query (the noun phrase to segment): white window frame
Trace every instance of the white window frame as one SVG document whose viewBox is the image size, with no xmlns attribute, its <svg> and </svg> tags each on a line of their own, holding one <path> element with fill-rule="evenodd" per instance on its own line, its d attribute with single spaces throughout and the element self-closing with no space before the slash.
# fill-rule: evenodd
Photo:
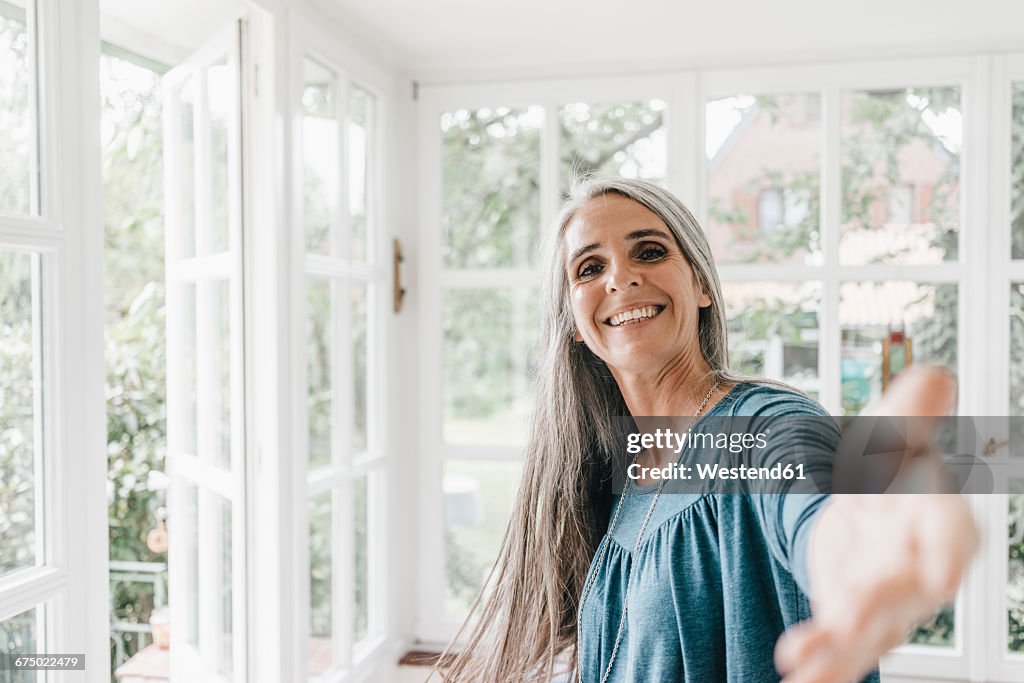
<svg viewBox="0 0 1024 683">
<path fill-rule="evenodd" d="M 196 518 L 198 537 L 194 552 L 199 553 L 197 583 L 198 615 L 197 649 L 179 639 L 171 650 L 171 676 L 218 681 L 226 680 L 207 666 L 217 656 L 218 638 L 223 635 L 222 618 L 230 617 L 232 628 L 231 669 L 234 681 L 248 677 L 248 545 L 248 505 L 246 481 L 248 402 L 245 389 L 246 339 L 244 244 L 248 227 L 243 224 L 242 155 L 242 20 L 231 21 L 199 49 L 163 76 L 165 132 L 177 129 L 177 97 L 168 95 L 188 79 L 193 83 L 194 161 L 188 175 L 193 181 L 192 255 L 179 255 L 180 234 L 174 229 L 182 210 L 175 190 L 165 190 L 167 311 L 167 398 L 168 432 L 167 470 L 171 483 L 167 501 L 170 513 L 184 519 L 185 486 L 194 486 L 197 494 Z M 208 130 L 207 67 L 222 57 L 236 76 L 238 97 L 227 113 L 228 194 L 226 244 L 215 254 L 203 250 L 203 234 L 209 231 L 212 207 L 210 158 L 201 153 L 209 150 Z M 206 454 L 217 438 L 215 425 L 207 420 L 220 407 L 210 402 L 216 395 L 216 367 L 206 366 L 219 351 L 208 319 L 219 302 L 203 298 L 203 287 L 214 283 L 227 285 L 227 311 L 223 311 L 229 328 L 229 396 L 219 397 L 230 402 L 230 452 L 224 465 L 208 462 Z M 190 560 L 179 544 L 190 531 L 181 524 L 170 526 L 171 548 L 169 566 L 172 621 L 186 623 L 188 604 L 173 597 L 182 594 Z M 183 330 L 175 324 L 185 312 L 178 287 L 194 285 L 196 386 L 185 386 L 181 370 L 185 363 Z M 230 507 L 232 604 L 228 615 L 218 609 L 218 582 L 223 574 L 218 549 L 225 538 L 214 502 L 219 499 Z M 196 452 L 190 454 L 180 442 L 179 431 L 188 419 L 181 402 L 194 391 L 196 395 L 196 423 L 186 428 L 195 429 Z M 176 140 L 165 140 L 165 187 L 182 175 Z"/>
<path fill-rule="evenodd" d="M 560 156 L 558 115 L 561 105 L 577 102 L 608 103 L 659 99 L 666 102 L 664 126 L 667 150 L 666 183 L 681 196 L 692 196 L 694 186 L 683 184 L 687 159 L 683 154 L 693 108 L 695 77 L 686 73 L 677 75 L 564 80 L 459 86 L 425 86 L 420 89 L 418 134 L 421 249 L 418 284 L 421 299 L 419 342 L 420 374 L 420 460 L 419 587 L 418 614 L 415 633 L 424 642 L 442 645 L 457 633 L 461 622 L 446 618 L 444 610 L 443 479 L 444 460 L 455 459 L 488 462 L 515 462 L 521 459 L 521 448 L 504 446 L 458 446 L 444 443 L 442 431 L 443 411 L 443 334 L 441 324 L 444 290 L 470 288 L 512 290 L 535 287 L 541 279 L 541 269 L 527 267 L 463 269 L 443 266 L 441 221 L 442 153 L 439 123 L 441 113 L 463 108 L 544 106 L 545 116 L 540 138 L 540 225 L 547 226 L 559 209 Z"/>
<path fill-rule="evenodd" d="M 822 405 L 835 414 L 841 409 L 839 293 L 843 281 L 907 280 L 925 283 L 955 283 L 958 287 L 958 334 L 959 412 L 966 415 L 1006 415 L 1008 395 L 1009 327 L 1009 282 L 1024 281 L 1024 261 L 1009 262 L 1009 81 L 1024 80 L 1024 55 L 983 55 L 974 57 L 864 61 L 826 65 L 701 70 L 640 77 L 425 86 L 421 90 L 418 133 L 422 258 L 420 263 L 421 431 L 422 436 L 419 610 L 415 633 L 425 642 L 443 643 L 455 634 L 459 624 L 443 618 L 444 569 L 442 472 L 445 458 L 467 458 L 495 461 L 520 460 L 521 447 L 449 447 L 442 440 L 442 296 L 445 289 L 458 287 L 515 288 L 539 281 L 538 269 L 445 269 L 442 262 L 441 201 L 442 196 L 440 114 L 460 108 L 543 105 L 547 114 L 541 140 L 541 228 L 548 226 L 558 207 L 557 105 L 579 101 L 608 102 L 655 98 L 667 101 L 665 129 L 668 147 L 667 185 L 707 224 L 707 184 L 704 138 L 705 101 L 737 94 L 822 93 L 821 186 L 821 228 L 825 265 L 723 264 L 717 266 L 723 282 L 822 282 L 820 340 L 819 365 Z M 965 132 L 961 160 L 959 259 L 931 265 L 839 264 L 840 192 L 840 93 L 845 90 L 933 86 L 959 86 Z M 1006 634 L 993 638 L 995 607 L 1005 616 L 1005 563 L 1006 505 L 1004 496 L 974 496 L 971 503 L 989 539 L 980 562 L 967 579 L 956 603 L 956 645 L 950 650 L 906 646 L 893 653 L 882 662 L 887 679 L 1018 680 L 1024 675 L 1024 659 L 1003 655 Z"/>
<path fill-rule="evenodd" d="M 315 680 L 326 683 L 361 680 L 395 660 L 400 646 L 396 614 L 401 602 L 393 599 L 402 577 L 390 568 L 401 554 L 393 541 L 400 508 L 395 489 L 404 478 L 397 466 L 392 426 L 400 416 L 389 410 L 396 358 L 394 316 L 391 309 L 391 228 L 397 213 L 386 201 L 391 187 L 388 155 L 395 153 L 385 132 L 393 130 L 396 78 L 383 61 L 373 58 L 359 40 L 342 40 L 346 33 L 333 16 L 309 5 L 289 15 L 287 62 L 287 133 L 291 148 L 289 221 L 287 230 L 288 258 L 290 375 L 292 404 L 290 479 L 294 482 L 285 500 L 290 500 L 294 633 L 289 644 L 295 650 L 291 680 L 308 681 L 308 652 L 310 617 L 309 502 L 312 497 L 332 490 L 332 609 L 335 667 Z M 365 456 L 353 459 L 349 450 L 347 429 L 339 429 L 334 438 L 335 463 L 308 473 L 307 382 L 307 276 L 322 276 L 346 293 L 345 284 L 368 286 L 368 341 L 367 450 Z M 336 115 L 339 126 L 339 180 L 336 225 L 347 236 L 349 221 L 347 170 L 349 87 L 358 87 L 373 97 L 373 122 L 367 144 L 371 157 L 367 186 L 367 261 L 307 254 L 303 201 L 303 158 L 301 97 L 304 83 L 303 62 L 307 57 L 330 69 L 336 75 Z M 367 475 L 368 573 L 368 634 L 361 642 L 352 642 L 353 483 Z M 351 379 L 348 298 L 339 298 L 332 328 L 336 354 L 332 381 L 345 413 L 349 411 Z"/>
<path fill-rule="evenodd" d="M 36 500 L 37 566 L 0 578 L 0 621 L 39 606 L 45 609 L 37 650 L 50 653 L 85 653 L 88 664 L 82 679 L 94 683 L 109 681 L 106 493 L 106 424 L 104 414 L 104 374 L 102 260 L 103 238 L 100 213 L 99 104 L 98 69 L 100 42 L 96 6 L 71 0 L 36 0 L 35 15 L 37 81 L 33 86 L 38 108 L 35 130 L 39 141 L 38 169 L 32 168 L 31 190 L 42 194 L 38 216 L 0 215 L 0 249 L 39 253 L 41 298 L 35 301 L 42 376 L 36 387 Z"/>
</svg>

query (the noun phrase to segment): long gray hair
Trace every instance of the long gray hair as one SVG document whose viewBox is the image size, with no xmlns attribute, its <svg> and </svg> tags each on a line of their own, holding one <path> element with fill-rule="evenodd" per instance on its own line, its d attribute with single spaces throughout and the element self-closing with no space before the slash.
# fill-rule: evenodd
<svg viewBox="0 0 1024 683">
<path fill-rule="evenodd" d="M 610 193 L 632 199 L 658 215 L 668 227 L 712 304 L 699 310 L 698 332 L 700 351 L 713 376 L 724 382 L 749 380 L 728 369 L 727 330 L 721 288 L 707 239 L 691 212 L 673 195 L 650 182 L 597 176 L 576 185 L 545 240 L 546 267 L 542 301 L 542 317 L 536 378 L 536 404 L 517 498 L 495 567 L 455 640 L 468 630 L 469 640 L 459 652 L 450 655 L 455 639 L 437 664 L 446 682 L 550 680 L 557 670 L 576 666 L 576 618 L 582 588 L 591 559 L 608 523 L 611 502 L 610 463 L 615 441 L 613 418 L 630 414 L 607 365 L 573 337 L 575 329 L 565 265 L 564 232 L 578 211 L 590 200 Z"/>
</svg>

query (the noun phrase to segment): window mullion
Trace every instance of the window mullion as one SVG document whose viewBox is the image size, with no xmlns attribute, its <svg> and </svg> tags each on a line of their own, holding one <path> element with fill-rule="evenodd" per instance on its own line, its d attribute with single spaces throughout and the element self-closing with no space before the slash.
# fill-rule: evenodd
<svg viewBox="0 0 1024 683">
<path fill-rule="evenodd" d="M 820 400 L 823 406 L 832 414 L 841 414 L 841 382 L 840 378 L 841 334 L 839 319 L 839 234 L 841 223 L 841 179 L 840 128 L 841 120 L 839 87 L 829 86 L 822 91 L 822 132 L 820 221 L 824 260 L 820 325 L 821 329 L 819 347 L 819 376 L 821 384 Z"/>
</svg>

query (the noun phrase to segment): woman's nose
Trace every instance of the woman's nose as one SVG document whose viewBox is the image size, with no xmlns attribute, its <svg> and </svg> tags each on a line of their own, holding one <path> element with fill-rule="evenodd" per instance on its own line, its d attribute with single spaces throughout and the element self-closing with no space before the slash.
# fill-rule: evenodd
<svg viewBox="0 0 1024 683">
<path fill-rule="evenodd" d="M 609 272 L 605 290 L 609 293 L 641 285 L 641 279 L 640 274 L 636 269 L 635 264 L 627 260 L 622 261 L 616 260 L 609 264 L 608 268 Z"/>
</svg>

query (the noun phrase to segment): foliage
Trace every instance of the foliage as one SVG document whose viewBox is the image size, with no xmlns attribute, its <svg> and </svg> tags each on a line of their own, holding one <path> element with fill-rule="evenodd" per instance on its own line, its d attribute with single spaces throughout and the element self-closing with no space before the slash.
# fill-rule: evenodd
<svg viewBox="0 0 1024 683">
<path fill-rule="evenodd" d="M 0 55 L 4 57 L 0 77 L 0 152 L 5 164 L 5 172 L 0 173 L 0 211 L 7 213 L 28 213 L 31 204 L 30 179 L 33 157 L 31 111 L 30 107 L 29 56 L 31 46 L 24 15 L 24 10 L 4 3 L 0 17 Z"/>
<path fill-rule="evenodd" d="M 41 417 L 36 411 L 33 360 L 39 340 L 33 334 L 33 306 L 39 302 L 39 295 L 33 291 L 38 284 L 34 271 L 38 259 L 23 253 L 4 251 L 0 253 L 0 474 L 0 549 L 0 574 L 34 564 L 36 559 L 34 458 L 38 447 L 35 431 Z M 23 12 L 9 11 L 0 16 L 0 54 L 5 56 L 4 73 L 0 75 L 0 150 L 7 168 L 0 175 L 0 211 L 22 213 L 29 211 L 29 181 L 26 169 L 31 168 L 28 68 L 29 42 Z"/>
<path fill-rule="evenodd" d="M 36 505 L 34 467 L 35 452 L 37 447 L 35 429 L 41 416 L 36 413 L 33 360 L 39 340 L 33 335 L 33 305 L 37 299 L 33 292 L 36 279 L 33 275 L 35 258 L 27 254 L 12 252 L 0 252 L 0 474 L 0 547 L 0 574 L 35 564 L 35 509 Z"/>
<path fill-rule="evenodd" d="M 1009 573 L 1008 606 L 1009 639 L 1008 648 L 1011 652 L 1024 653 L 1024 492 L 1009 496 L 1009 514 L 1010 520 L 1008 552 Z"/>
<path fill-rule="evenodd" d="M 1012 133 L 1011 156 L 1011 214 L 1012 236 L 1012 257 L 1016 259 L 1024 259 L 1024 83 L 1018 83 L 1013 87 L 1011 117 Z"/>
<path fill-rule="evenodd" d="M 501 267 L 524 266 L 534 261 L 539 231 L 540 212 L 539 193 L 540 132 L 543 118 L 536 108 L 514 109 L 499 107 L 449 113 L 442 116 L 443 156 L 443 208 L 444 262 L 447 267 Z"/>
<path fill-rule="evenodd" d="M 156 526 L 156 510 L 166 503 L 161 484 L 166 448 L 166 363 L 165 330 L 162 134 L 159 75 L 123 60 L 105 55 L 101 59 L 101 76 L 105 255 L 108 484 L 110 559 L 115 560 L 166 562 L 166 554 L 154 555 L 145 544 L 146 534 Z M 120 621 L 146 623 L 155 602 L 152 584 L 118 581 L 112 587 L 112 613 Z M 126 635 L 124 643 L 128 656 L 141 647 L 139 640 Z"/>
<path fill-rule="evenodd" d="M 579 103 L 567 105 L 560 110 L 559 117 L 561 166 L 560 187 L 563 198 L 567 197 L 569 186 L 574 179 L 595 174 L 622 175 L 633 176 L 660 183 L 664 181 L 664 167 L 656 164 L 646 164 L 640 147 L 662 130 L 664 102 L 655 100 L 624 103 L 600 104 L 594 105 Z"/>
</svg>

